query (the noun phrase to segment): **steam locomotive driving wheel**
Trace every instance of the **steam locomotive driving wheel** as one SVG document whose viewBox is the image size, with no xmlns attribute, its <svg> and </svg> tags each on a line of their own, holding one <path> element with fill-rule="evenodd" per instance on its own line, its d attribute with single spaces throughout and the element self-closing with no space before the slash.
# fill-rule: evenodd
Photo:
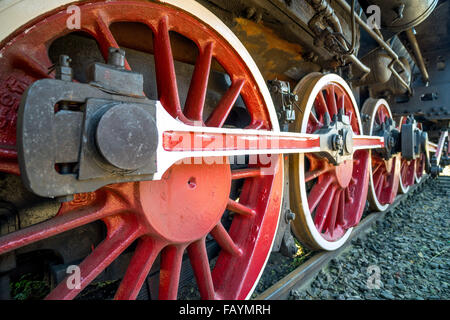
<svg viewBox="0 0 450 320">
<path fill-rule="evenodd" d="M 369 150 L 354 150 L 350 142 L 352 135 L 362 134 L 362 128 L 358 108 L 350 88 L 343 79 L 336 75 L 323 75 L 314 73 L 303 78 L 293 91 L 302 99 L 299 104 L 299 113 L 292 131 L 307 133 L 318 133 L 335 128 L 343 133 L 343 139 L 334 141 L 332 149 L 343 157 L 339 163 L 333 163 L 336 159 L 330 159 L 316 153 L 306 153 L 292 156 L 290 166 L 290 178 L 291 186 L 290 190 L 292 210 L 298 215 L 292 226 L 294 234 L 304 243 L 313 249 L 334 250 L 343 245 L 352 231 L 352 227 L 358 224 L 363 212 L 366 200 L 369 177 Z"/>
<path fill-rule="evenodd" d="M 267 260 L 277 228 L 282 197 L 283 171 L 281 157 L 273 154 L 271 174 L 262 174 L 262 164 L 258 161 L 236 167 L 227 162 L 228 158 L 214 159 L 215 163 L 177 163 L 165 172 L 161 180 L 112 184 L 90 193 L 75 196 L 74 200 L 63 203 L 55 216 L 48 220 L 0 237 L 0 255 L 98 220 L 103 221 L 107 230 L 106 237 L 79 265 L 81 272 L 81 287 L 77 289 L 68 288 L 65 278 L 48 294 L 47 299 L 73 299 L 126 249 L 137 242 L 136 249 L 115 295 L 115 299 L 135 299 L 154 263 L 159 257 L 160 265 L 158 298 L 163 299 L 177 299 L 183 255 L 188 255 L 201 297 L 205 299 L 244 299 L 250 296 Z M 131 27 L 147 28 L 150 32 L 147 54 L 154 56 L 155 83 L 157 88 L 157 99 L 172 117 L 184 123 L 212 127 L 230 126 L 245 129 L 279 130 L 273 106 L 263 79 L 250 56 L 240 42 L 222 22 L 208 11 L 193 1 L 170 1 L 153 2 L 145 1 L 104 1 L 76 2 L 80 10 L 81 29 L 75 30 L 93 37 L 105 61 L 110 47 L 118 47 L 117 34 L 112 32 L 110 26 L 116 22 L 130 22 Z M 28 85 L 39 79 L 56 77 L 49 71 L 54 63 L 49 56 L 49 47 L 73 31 L 67 29 L 68 14 L 65 10 L 72 1 L 59 1 L 61 7 L 53 7 L 47 3 L 36 6 L 30 0 L 16 1 L 17 7 L 25 5 L 31 8 L 25 21 L 8 22 L 9 33 L 2 39 L 0 67 L 0 82 L 17 102 Z M 4 173 L 21 174 L 15 158 L 17 108 L 6 113 L 5 124 L 0 130 L 0 168 Z M 209 80 L 213 66 L 218 73 L 224 74 L 228 86 L 221 96 L 211 103 Z M 186 89 L 183 103 L 177 60 L 193 62 L 192 76 Z M 210 234 L 220 249 L 215 265 L 211 269 L 205 240 Z M 183 57 L 183 47 L 174 46 L 174 36 L 197 46 L 197 53 L 190 57 Z M 227 121 L 238 99 L 250 120 Z M 124 68 L 131 69 L 143 61 L 137 53 L 133 60 L 125 61 Z M 0 13 L 0 18 L 11 16 L 12 6 Z M 139 46 L 133 48 L 130 38 L 126 45 L 138 52 Z M 356 112 L 352 122 L 359 131 Z M 364 155 L 357 166 L 365 166 Z M 75 78 L 76 82 L 83 82 L 83 77 Z M 222 223 L 224 217 L 230 222 L 226 225 Z M 144 91 L 151 91 L 147 86 Z"/>
<path fill-rule="evenodd" d="M 370 98 L 363 104 L 362 113 L 368 115 L 368 120 L 363 124 L 366 135 L 383 135 L 385 138 L 385 148 L 377 150 L 371 150 L 370 166 L 369 201 L 372 208 L 378 211 L 384 211 L 394 201 L 398 191 L 400 175 L 400 152 L 396 149 L 398 144 L 399 132 L 396 128 L 392 118 L 392 114 L 387 103 L 384 99 L 374 99 Z"/>
</svg>

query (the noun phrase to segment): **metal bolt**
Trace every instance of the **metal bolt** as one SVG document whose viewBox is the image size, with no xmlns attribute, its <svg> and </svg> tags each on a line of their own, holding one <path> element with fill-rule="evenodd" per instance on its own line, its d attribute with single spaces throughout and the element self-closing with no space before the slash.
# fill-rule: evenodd
<svg viewBox="0 0 450 320">
<path fill-rule="evenodd" d="M 337 134 L 334 134 L 332 137 L 332 148 L 335 152 L 336 151 L 342 150 L 344 142 L 342 136 Z"/>
<path fill-rule="evenodd" d="M 60 55 L 59 60 L 59 62 L 60 66 L 65 67 L 70 67 L 70 64 L 72 61 L 70 57 L 66 55 Z"/>
<path fill-rule="evenodd" d="M 396 12 L 397 16 L 392 22 L 394 22 L 403 18 L 403 12 L 405 8 L 405 4 L 401 4 L 393 10 Z M 414 28 L 413 30 L 413 34 L 415 32 Z"/>
<path fill-rule="evenodd" d="M 249 19 L 255 14 L 256 10 L 256 8 L 254 7 L 248 7 L 246 10 L 246 18 Z"/>
<path fill-rule="evenodd" d="M 295 213 L 289 209 L 288 208 L 285 212 L 285 218 L 287 222 L 289 222 L 293 220 L 295 220 Z"/>
<path fill-rule="evenodd" d="M 111 47 L 109 48 L 108 63 L 109 64 L 115 66 L 115 67 L 123 69 L 125 66 L 125 52 L 123 49 Z"/>
<path fill-rule="evenodd" d="M 389 148 L 393 148 L 395 144 L 395 139 L 393 137 L 389 137 Z"/>
<path fill-rule="evenodd" d="M 71 67 L 70 66 L 71 61 L 72 61 L 70 57 L 66 55 L 60 55 L 58 65 L 57 63 L 55 74 L 55 78 L 61 80 L 71 82 L 73 79 L 73 71 Z"/>
<path fill-rule="evenodd" d="M 261 12 L 258 12 L 255 17 L 255 21 L 256 23 L 260 23 L 262 20 L 263 16 Z"/>
</svg>

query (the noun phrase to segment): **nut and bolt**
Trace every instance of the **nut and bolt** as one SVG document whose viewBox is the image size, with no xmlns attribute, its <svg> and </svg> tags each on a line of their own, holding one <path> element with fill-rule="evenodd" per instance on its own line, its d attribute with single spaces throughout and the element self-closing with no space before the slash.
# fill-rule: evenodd
<svg viewBox="0 0 450 320">
<path fill-rule="evenodd" d="M 342 150 L 342 149 L 344 145 L 344 141 L 342 136 L 337 134 L 334 134 L 332 137 L 332 147 L 333 151 L 338 151 Z"/>
<path fill-rule="evenodd" d="M 108 64 L 112 65 L 118 68 L 123 69 L 125 68 L 125 52 L 123 49 L 111 47 L 109 48 L 108 63 Z"/>
<path fill-rule="evenodd" d="M 60 55 L 58 64 L 56 66 L 55 73 L 55 78 L 61 80 L 71 82 L 73 79 L 73 71 L 71 67 L 70 68 L 70 64 L 72 61 L 70 57 L 66 55 Z"/>
<path fill-rule="evenodd" d="M 394 137 L 390 136 L 392 137 L 389 137 L 388 141 L 389 145 L 390 150 L 391 149 L 393 148 L 395 144 L 395 140 Z"/>
<path fill-rule="evenodd" d="M 285 218 L 288 223 L 291 221 L 295 220 L 295 213 L 289 209 L 288 208 L 285 212 Z"/>
<path fill-rule="evenodd" d="M 363 122 L 366 122 L 370 120 L 371 118 L 371 116 L 367 114 L 361 114 L 361 118 Z"/>
</svg>

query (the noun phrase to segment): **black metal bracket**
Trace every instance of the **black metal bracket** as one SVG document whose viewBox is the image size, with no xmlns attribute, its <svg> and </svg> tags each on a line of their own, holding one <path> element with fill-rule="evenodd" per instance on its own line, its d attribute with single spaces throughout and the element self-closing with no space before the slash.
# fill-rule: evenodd
<svg viewBox="0 0 450 320">
<path fill-rule="evenodd" d="M 22 180 L 27 188 L 39 196 L 54 197 L 93 191 L 108 184 L 132 181 L 151 180 L 157 170 L 156 153 L 158 142 L 158 133 L 156 127 L 156 101 L 149 100 L 143 96 L 143 78 L 140 74 L 125 70 L 119 65 L 98 64 L 94 64 L 92 77 L 95 81 L 90 84 L 71 82 L 69 76 L 65 81 L 57 79 L 45 79 L 34 82 L 24 93 L 18 113 L 17 137 L 18 157 Z M 112 50 L 111 55 L 120 58 L 121 52 Z M 122 59 L 111 59 L 116 62 Z"/>
<path fill-rule="evenodd" d="M 340 109 L 337 115 L 334 115 L 331 121 L 329 114 L 325 112 L 324 119 L 324 126 L 313 133 L 320 135 L 320 147 L 322 151 L 317 153 L 317 155 L 327 159 L 329 161 L 334 165 L 338 165 L 347 160 L 351 160 L 353 156 L 353 131 L 351 126 L 349 117 L 344 114 L 344 110 Z"/>
<path fill-rule="evenodd" d="M 428 137 L 427 133 L 421 130 L 417 127 L 417 123 L 411 115 L 407 119 L 406 123 L 402 124 L 401 131 L 401 147 L 402 157 L 409 161 L 414 160 L 420 157 L 421 153 L 425 153 L 427 158 L 427 163 L 429 162 L 428 155 Z"/>
<path fill-rule="evenodd" d="M 298 100 L 298 96 L 291 92 L 289 83 L 284 81 L 276 80 L 269 80 L 268 83 L 269 90 L 271 93 L 272 99 L 276 108 L 279 122 L 282 131 L 288 131 L 289 124 L 295 122 L 295 116 L 294 105 Z"/>
<path fill-rule="evenodd" d="M 395 121 L 391 118 L 386 118 L 386 121 L 374 129 L 373 135 L 379 136 L 384 138 L 385 143 L 383 148 L 376 149 L 372 151 L 378 153 L 383 159 L 388 160 L 401 151 L 401 136 L 400 132 L 396 127 Z"/>
</svg>

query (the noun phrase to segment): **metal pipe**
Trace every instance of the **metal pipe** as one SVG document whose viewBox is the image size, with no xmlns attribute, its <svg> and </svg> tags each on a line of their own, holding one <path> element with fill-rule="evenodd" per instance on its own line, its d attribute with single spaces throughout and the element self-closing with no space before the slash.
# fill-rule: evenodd
<svg viewBox="0 0 450 320">
<path fill-rule="evenodd" d="M 354 54 L 352 54 L 346 57 L 348 59 L 357 66 L 360 70 L 364 72 L 364 73 L 363 77 L 369 73 L 370 73 L 371 69 L 360 61 Z"/>
<path fill-rule="evenodd" d="M 374 31 L 357 15 L 355 15 L 356 22 L 384 49 L 393 60 L 393 62 L 398 64 L 405 72 L 406 69 L 402 62 L 400 61 L 398 56 L 386 42 Z M 350 5 L 344 0 L 334 0 L 345 10 L 346 10 L 348 14 L 352 14 Z M 401 83 L 407 88 L 409 93 L 411 94 L 411 88 L 405 82 L 397 72 L 393 72 L 394 76 L 398 78 Z"/>
<path fill-rule="evenodd" d="M 326 21 L 335 33 L 343 34 L 342 27 L 338 18 L 333 9 L 326 0 L 308 0 L 309 4 L 313 7 L 317 14 L 311 20 L 309 24 L 311 29 L 315 29 L 310 26 L 315 25 L 315 21 L 320 19 L 322 15 L 326 20 Z M 363 63 L 352 53 L 352 54 L 346 56 L 346 59 L 350 60 L 353 63 L 364 73 L 363 78 L 369 73 L 370 73 L 371 69 Z M 346 50 L 348 50 L 347 44 L 342 39 L 341 43 Z"/>
<path fill-rule="evenodd" d="M 414 33 L 413 29 L 409 29 L 405 31 L 405 32 L 409 42 L 411 45 L 415 58 L 417 64 L 419 68 L 422 75 L 423 82 L 428 85 L 429 81 L 429 76 L 422 56 L 420 48 Z"/>
</svg>

